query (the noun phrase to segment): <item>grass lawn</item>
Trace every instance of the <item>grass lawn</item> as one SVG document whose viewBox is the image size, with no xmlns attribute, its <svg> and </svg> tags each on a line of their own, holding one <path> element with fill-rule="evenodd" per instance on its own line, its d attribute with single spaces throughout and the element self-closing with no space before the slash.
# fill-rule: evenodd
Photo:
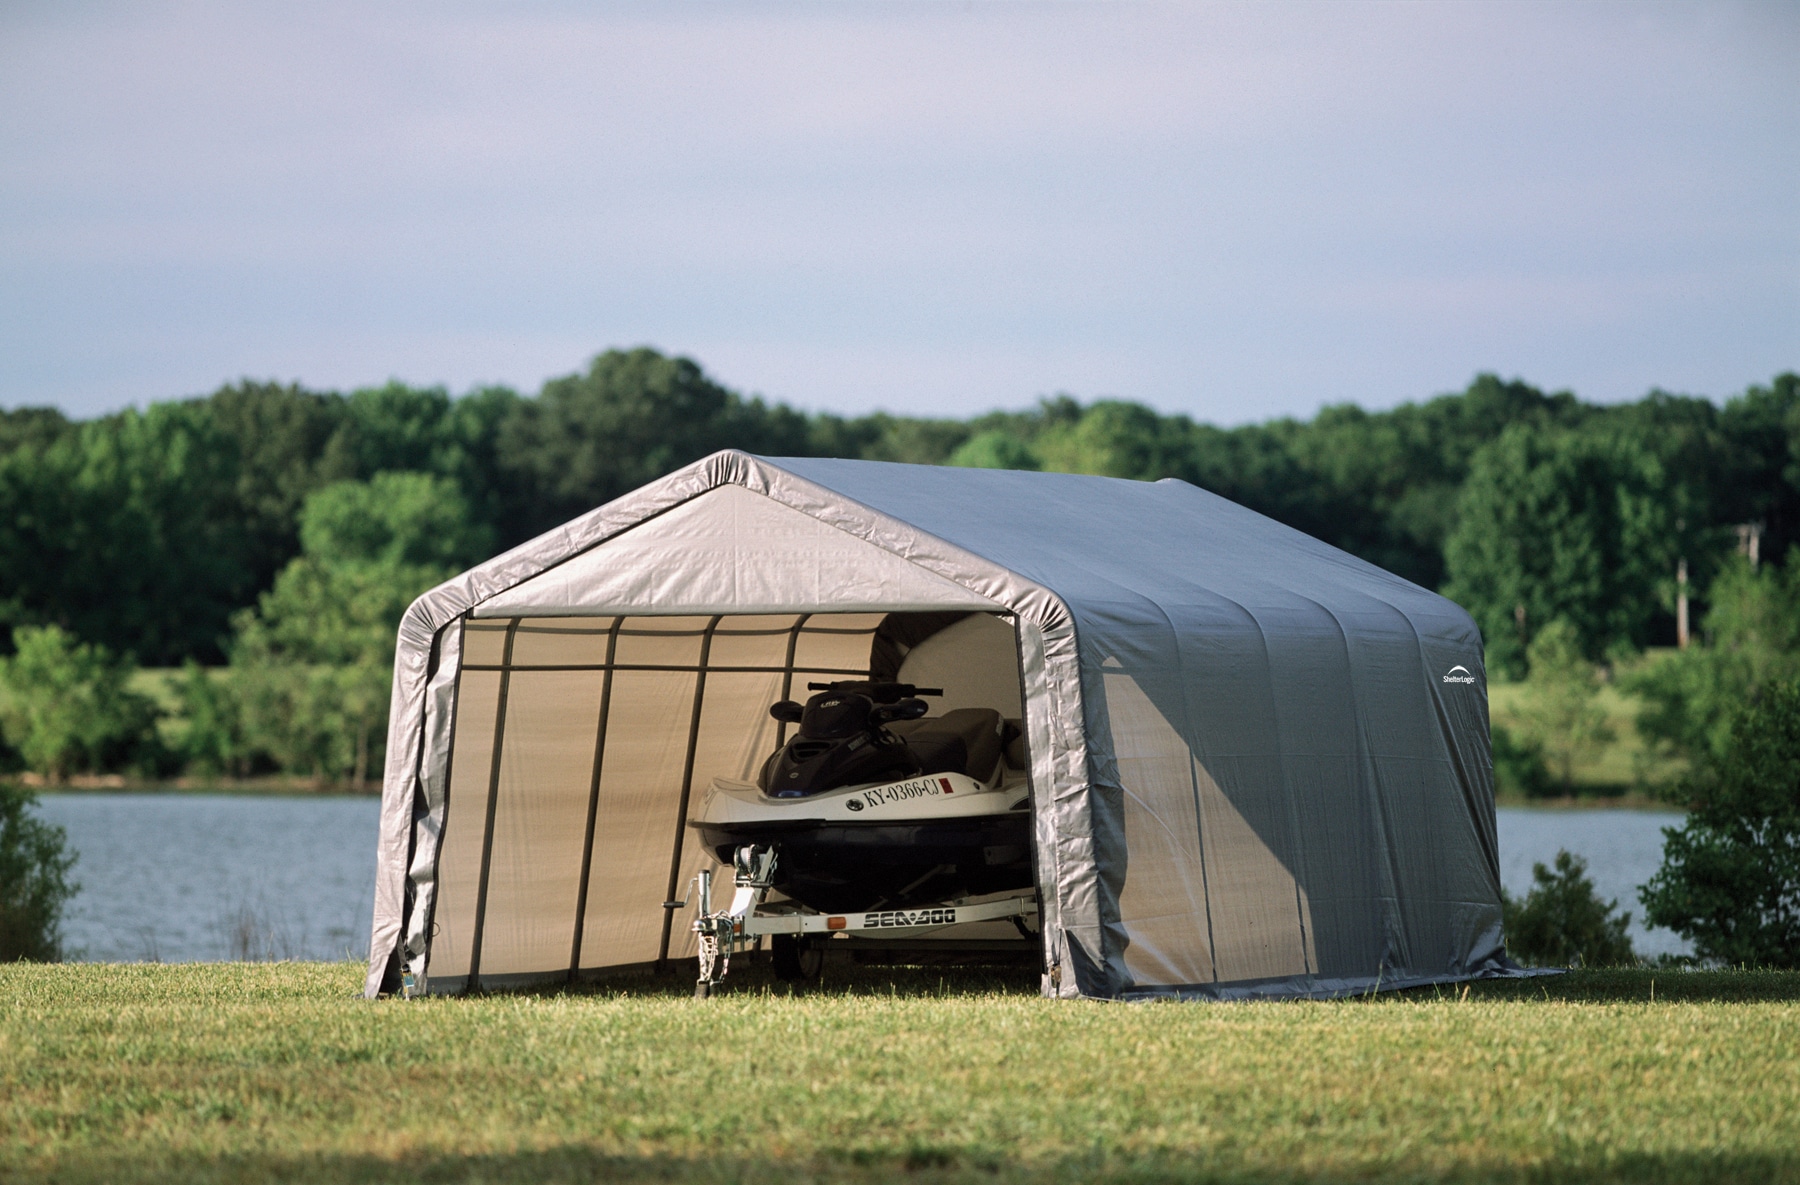
<svg viewBox="0 0 1800 1185">
<path fill-rule="evenodd" d="M 1125 1005 L 1042 1001 L 1023 978 L 850 971 L 809 995 L 769 992 L 754 968 L 721 998 L 695 1003 L 679 978 L 614 990 L 368 1003 L 355 998 L 361 970 L 348 964 L 0 967 L 0 1181 L 737 1181 L 794 1184 L 817 1181 L 1800 1181 L 1800 975 L 1618 971 L 1334 1003 Z"/>
</svg>

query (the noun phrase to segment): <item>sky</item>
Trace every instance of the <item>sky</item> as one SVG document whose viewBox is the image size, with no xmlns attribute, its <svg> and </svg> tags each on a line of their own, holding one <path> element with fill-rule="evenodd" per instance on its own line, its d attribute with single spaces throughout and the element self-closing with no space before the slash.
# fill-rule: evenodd
<svg viewBox="0 0 1800 1185">
<path fill-rule="evenodd" d="M 345 390 L 395 379 L 461 391 L 494 382 L 529 392 L 607 348 L 645 344 L 694 358 L 726 386 L 814 410 L 961 416 L 1058 394 L 1131 399 L 1227 425 L 1351 402 L 1375 409 L 1460 388 L 1484 370 L 1609 403 L 1660 389 L 1723 398 L 1800 364 L 1800 6 L 1774 4 L 655 4 L 183 4 L 0 0 L 0 406 L 53 404 L 76 416 L 207 392 L 243 376 Z"/>
</svg>

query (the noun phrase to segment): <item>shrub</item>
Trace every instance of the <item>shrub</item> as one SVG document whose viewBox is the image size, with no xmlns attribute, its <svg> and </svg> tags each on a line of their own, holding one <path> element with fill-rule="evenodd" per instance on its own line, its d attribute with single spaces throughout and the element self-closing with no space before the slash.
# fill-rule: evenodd
<svg viewBox="0 0 1800 1185">
<path fill-rule="evenodd" d="M 1584 657 L 1575 627 L 1560 618 L 1543 628 L 1528 649 L 1530 671 L 1522 698 L 1514 714 L 1526 745 L 1537 748 L 1563 793 L 1573 793 L 1573 772 L 1576 764 L 1615 740 L 1605 712 L 1598 702 L 1599 688 L 1595 666 Z"/>
<path fill-rule="evenodd" d="M 136 762 L 155 761 L 157 708 L 151 700 L 127 688 L 134 667 L 128 659 L 116 658 L 103 647 L 79 642 L 60 626 L 19 627 L 12 633 L 16 654 L 0 662 L 0 677 L 8 691 L 0 717 L 8 742 L 18 750 L 29 768 L 58 783 L 77 770 L 102 770 Z"/>
<path fill-rule="evenodd" d="M 1728 563 L 1706 592 L 1709 604 L 1698 643 L 1625 675 L 1619 685 L 1643 704 L 1636 721 L 1637 729 L 1656 756 L 1685 763 L 1691 771 L 1700 770 L 1730 753 L 1732 725 L 1741 706 L 1760 697 L 1766 687 L 1800 677 L 1800 551 L 1791 551 L 1786 566 L 1753 568 L 1740 557 Z"/>
<path fill-rule="evenodd" d="M 242 777 L 250 772 L 252 752 L 246 741 L 242 707 L 230 681 L 211 673 L 190 659 L 176 688 L 181 703 L 179 728 L 175 745 L 187 772 L 205 775 L 225 774 Z"/>
<path fill-rule="evenodd" d="M 1548 767 L 1544 761 L 1542 743 L 1517 737 L 1504 726 L 1493 724 L 1491 732 L 1493 765 L 1497 786 L 1502 792 L 1528 797 L 1545 797 L 1551 795 L 1555 789 Z"/>
<path fill-rule="evenodd" d="M 76 857 L 65 851 L 66 836 L 62 828 L 39 821 L 29 810 L 37 800 L 29 790 L 0 784 L 0 963 L 24 960 L 51 962 L 61 959 L 60 925 L 63 907 L 79 886 L 67 879 Z"/>
<path fill-rule="evenodd" d="M 1626 933 L 1631 914 L 1615 914 L 1619 902 L 1602 902 L 1586 874 L 1586 861 L 1563 850 L 1556 855 L 1554 872 L 1541 863 L 1533 863 L 1533 886 L 1521 903 L 1502 892 L 1504 921 L 1509 953 L 1522 962 L 1535 965 L 1576 966 L 1610 966 L 1631 964 L 1637 961 Z"/>
<path fill-rule="evenodd" d="M 241 638 L 239 654 L 234 660 L 233 693 L 241 709 L 246 747 L 287 771 L 360 785 L 380 770 L 391 686 L 391 666 L 373 661 L 336 665 L 299 663 L 253 652 Z"/>
<path fill-rule="evenodd" d="M 1786 683 L 1767 688 L 1760 701 L 1743 706 L 1735 715 L 1726 752 L 1680 786 L 1690 812 L 1683 827 L 1666 829 L 1663 865 L 1639 893 L 1649 921 L 1687 936 L 1700 956 L 1740 964 L 1787 968 L 1800 967 L 1800 684 Z"/>
</svg>

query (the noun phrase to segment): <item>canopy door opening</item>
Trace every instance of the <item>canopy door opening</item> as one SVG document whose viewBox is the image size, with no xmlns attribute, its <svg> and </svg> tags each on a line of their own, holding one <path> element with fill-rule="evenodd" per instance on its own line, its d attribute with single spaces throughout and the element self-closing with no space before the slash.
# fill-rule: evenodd
<svg viewBox="0 0 1800 1185">
<path fill-rule="evenodd" d="M 691 958 L 696 950 L 684 916 L 665 908 L 713 858 L 687 824 L 713 778 L 753 781 L 766 758 L 786 741 L 790 726 L 771 718 L 768 707 L 779 699 L 806 698 L 808 683 L 894 678 L 942 685 L 944 710 L 992 709 L 1013 722 L 1014 760 L 1024 769 L 1017 642 L 1011 619 L 991 613 L 937 612 L 490 618 L 463 620 L 445 824 L 437 862 L 426 975 L 430 991 L 451 992 L 550 980 Z M 973 926 L 963 938 L 993 938 Z"/>
</svg>

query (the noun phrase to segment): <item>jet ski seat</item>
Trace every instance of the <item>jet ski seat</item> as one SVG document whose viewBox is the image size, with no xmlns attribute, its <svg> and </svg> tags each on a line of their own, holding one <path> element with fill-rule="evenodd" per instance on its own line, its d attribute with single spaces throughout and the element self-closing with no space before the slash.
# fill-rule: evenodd
<svg viewBox="0 0 1800 1185">
<path fill-rule="evenodd" d="M 940 717 L 894 722 L 887 725 L 888 731 L 905 741 L 921 765 L 923 773 L 964 773 L 983 783 L 992 777 L 1002 752 L 1000 713 L 992 709 L 967 708 L 953 710 Z"/>
</svg>

